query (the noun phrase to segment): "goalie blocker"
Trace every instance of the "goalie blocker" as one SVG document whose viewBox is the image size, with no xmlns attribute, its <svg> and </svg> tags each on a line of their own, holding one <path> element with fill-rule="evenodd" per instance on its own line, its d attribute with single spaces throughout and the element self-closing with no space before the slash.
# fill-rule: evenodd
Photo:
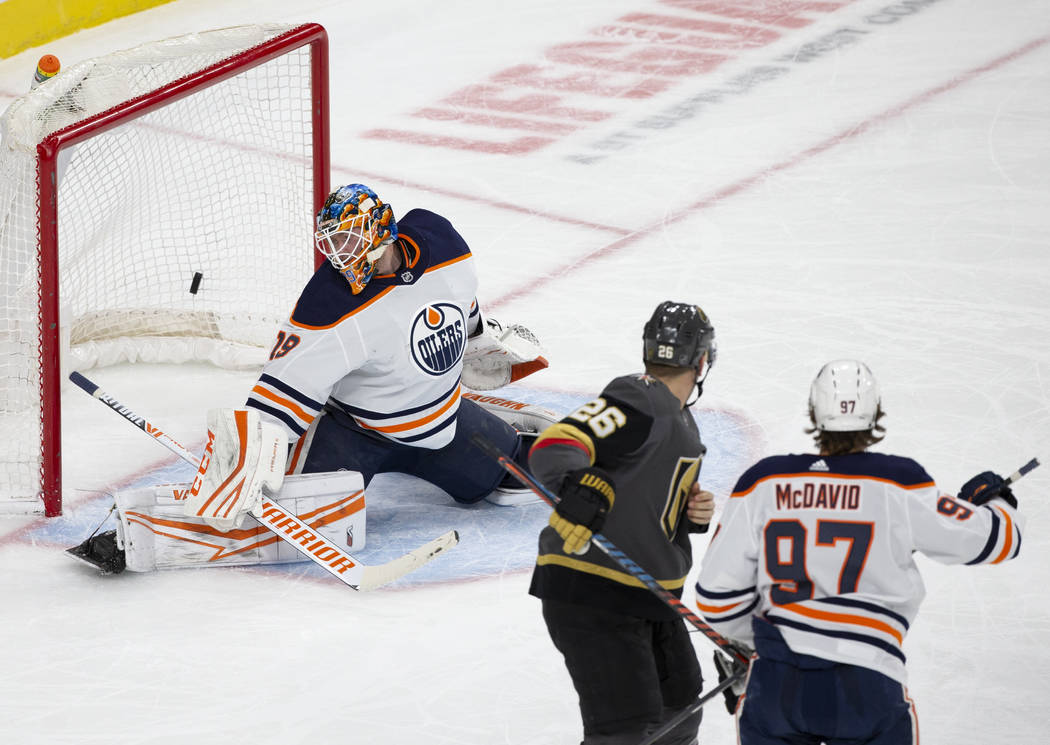
<svg viewBox="0 0 1050 745">
<path fill-rule="evenodd" d="M 259 508 L 265 487 L 271 495 L 276 493 L 282 484 L 287 456 L 287 437 L 283 429 L 274 424 L 262 421 L 258 411 L 250 409 L 214 409 L 207 412 L 208 440 L 197 474 L 186 496 L 185 511 L 187 516 L 200 518 L 207 524 L 223 532 L 241 526 L 247 514 Z"/>
</svg>

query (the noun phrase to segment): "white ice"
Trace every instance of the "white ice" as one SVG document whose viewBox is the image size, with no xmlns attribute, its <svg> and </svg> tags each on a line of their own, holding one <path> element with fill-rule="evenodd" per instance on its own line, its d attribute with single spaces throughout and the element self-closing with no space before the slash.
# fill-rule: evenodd
<svg viewBox="0 0 1050 745">
<path fill-rule="evenodd" d="M 741 51 L 712 72 L 679 78 L 654 99 L 567 97 L 561 102 L 611 113 L 528 155 L 498 155 L 365 138 L 368 129 L 424 127 L 412 113 L 515 65 L 540 63 L 555 45 L 579 43 L 633 12 L 690 15 L 689 5 L 643 0 L 496 2 L 175 1 L 0 60 L 0 108 L 25 90 L 39 54 L 51 51 L 68 63 L 175 34 L 262 20 L 322 23 L 331 34 L 333 182 L 366 181 L 400 211 L 421 205 L 447 215 L 473 246 L 482 276 L 481 300 L 495 315 L 531 326 L 548 348 L 551 367 L 518 389 L 548 401 L 582 400 L 616 375 L 638 369 L 640 326 L 658 301 L 670 299 L 701 303 L 716 324 L 720 356 L 698 409 L 705 439 L 713 446 L 703 477 L 723 500 L 742 466 L 765 453 L 806 451 L 805 399 L 811 377 L 826 360 L 849 355 L 866 359 L 882 383 L 889 435 L 879 450 L 915 457 L 949 493 L 979 470 L 1011 472 L 1050 443 L 1050 5 L 1043 0 L 857 0 L 783 35 L 771 44 Z M 434 535 L 456 519 L 474 530 L 445 560 L 449 575 L 360 595 L 304 566 L 291 571 L 221 569 L 103 577 L 70 561 L 61 551 L 102 519 L 108 490 L 145 478 L 172 461 L 165 451 L 76 390 L 64 395 L 65 514 L 61 518 L 0 520 L 0 742 L 13 745 L 307 743 L 568 745 L 581 737 L 574 691 L 529 594 L 528 546 L 507 545 L 501 530 L 521 535 L 512 513 L 456 511 L 435 500 Z M 923 741 L 935 745 L 1041 745 L 1050 739 L 1050 598 L 1050 467 L 1043 466 L 1015 487 L 1029 525 L 1019 560 L 997 567 L 945 567 L 922 560 L 929 594 L 905 645 Z M 240 405 L 253 377 L 205 367 L 121 366 L 94 372 L 99 384 L 186 442 L 199 442 L 207 408 Z M 706 713 L 701 742 L 735 743 L 731 721 L 717 701 Z M 667 111 L 679 114 L 668 128 L 644 128 L 637 123 Z M 713 679 L 709 641 L 694 638 L 708 679 Z M 731 89 L 715 104 L 696 106 L 697 95 Z M 766 65 L 785 69 L 757 83 L 752 72 Z"/>
</svg>

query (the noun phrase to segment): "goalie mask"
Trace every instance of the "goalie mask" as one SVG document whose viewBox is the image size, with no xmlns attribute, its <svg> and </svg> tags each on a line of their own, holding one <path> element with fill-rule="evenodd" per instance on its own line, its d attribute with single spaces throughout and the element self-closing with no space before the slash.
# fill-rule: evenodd
<svg viewBox="0 0 1050 745">
<path fill-rule="evenodd" d="M 696 369 L 697 397 L 702 393 L 702 384 L 715 361 L 717 354 L 714 329 L 708 317 L 700 307 L 692 304 L 665 301 L 658 306 L 643 329 L 643 358 L 645 362 L 673 367 Z"/>
<path fill-rule="evenodd" d="M 374 191 L 361 184 L 348 184 L 331 193 L 316 217 L 315 243 L 317 248 L 348 281 L 354 294 L 360 293 L 373 276 L 376 262 L 396 239 L 398 232 L 391 207 L 380 200 Z"/>
<path fill-rule="evenodd" d="M 827 363 L 819 372 L 812 384 L 809 399 L 810 413 L 815 426 L 820 431 L 843 432 L 869 430 L 874 428 L 880 405 L 880 393 L 878 385 L 870 369 L 862 361 L 843 359 Z"/>
</svg>

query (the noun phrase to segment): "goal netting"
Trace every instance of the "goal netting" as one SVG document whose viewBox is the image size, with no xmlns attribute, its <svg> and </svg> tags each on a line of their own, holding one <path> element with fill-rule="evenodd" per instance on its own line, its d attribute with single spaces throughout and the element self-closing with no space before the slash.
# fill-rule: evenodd
<svg viewBox="0 0 1050 745">
<path fill-rule="evenodd" d="M 72 65 L 11 104 L 0 120 L 0 433 L 0 512 L 61 511 L 60 415 L 62 382 L 69 371 L 126 361 L 166 362 L 207 361 L 226 367 L 261 366 L 283 320 L 316 264 L 312 248 L 312 216 L 328 191 L 327 42 L 322 26 L 245 25 L 166 39 Z"/>
</svg>

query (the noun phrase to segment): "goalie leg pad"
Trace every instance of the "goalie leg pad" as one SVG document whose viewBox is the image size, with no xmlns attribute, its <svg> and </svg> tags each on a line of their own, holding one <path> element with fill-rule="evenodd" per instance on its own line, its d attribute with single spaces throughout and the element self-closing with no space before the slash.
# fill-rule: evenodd
<svg viewBox="0 0 1050 745">
<path fill-rule="evenodd" d="M 482 408 L 511 425 L 519 432 L 541 432 L 549 426 L 561 420 L 562 416 L 552 410 L 542 406 L 518 401 L 511 399 L 471 392 L 467 391 L 462 394 L 463 398 L 472 400 Z"/>
<path fill-rule="evenodd" d="M 154 486 L 119 492 L 115 495 L 119 518 L 118 537 L 128 570 L 139 572 L 195 566 L 238 566 L 306 561 L 306 557 L 249 515 L 240 529 L 221 532 L 201 519 L 184 515 L 184 500 L 192 485 L 184 483 Z M 366 516 L 363 479 L 356 471 L 287 476 L 275 499 L 302 522 L 302 531 L 312 531 L 351 551 L 358 551 L 366 546 Z"/>
</svg>

